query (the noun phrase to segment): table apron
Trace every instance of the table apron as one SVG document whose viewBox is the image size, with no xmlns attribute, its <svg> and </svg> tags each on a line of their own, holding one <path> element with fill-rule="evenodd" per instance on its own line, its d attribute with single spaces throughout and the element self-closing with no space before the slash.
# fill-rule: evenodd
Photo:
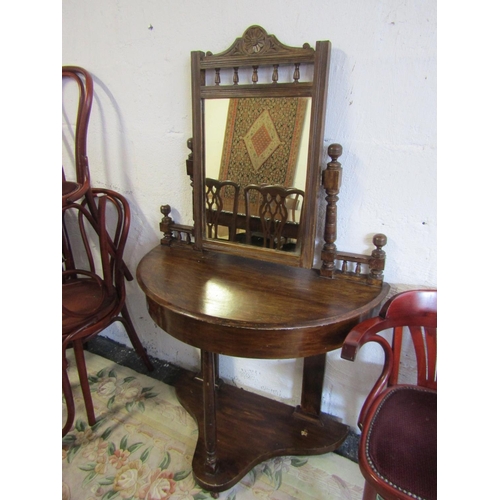
<svg viewBox="0 0 500 500">
<path fill-rule="evenodd" d="M 150 315 L 157 325 L 170 335 L 179 340 L 190 345 L 201 349 L 219 354 L 246 358 L 269 359 L 286 359 L 312 356 L 328 352 L 341 347 L 346 336 L 351 329 L 362 320 L 371 315 L 371 310 L 361 313 L 346 320 L 329 324 L 278 329 L 254 328 L 243 325 L 234 327 L 205 321 L 171 310 L 147 297 L 148 310 Z"/>
</svg>

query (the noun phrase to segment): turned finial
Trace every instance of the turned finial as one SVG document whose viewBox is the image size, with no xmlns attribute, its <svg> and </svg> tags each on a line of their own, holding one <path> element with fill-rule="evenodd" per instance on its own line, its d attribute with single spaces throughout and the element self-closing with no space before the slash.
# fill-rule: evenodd
<svg viewBox="0 0 500 500">
<path fill-rule="evenodd" d="M 383 233 L 379 233 L 374 235 L 373 240 L 372 240 L 374 245 L 376 246 L 378 250 L 382 250 L 380 249 L 387 244 L 387 239 L 386 235 L 382 234 Z"/>
<path fill-rule="evenodd" d="M 387 237 L 383 234 L 379 233 L 375 234 L 372 241 L 376 248 L 376 249 L 372 251 L 371 257 L 369 261 L 370 269 L 370 278 L 375 281 L 379 281 L 379 282 L 383 280 L 383 273 L 385 266 L 386 252 L 381 248 L 387 244 Z"/>
<path fill-rule="evenodd" d="M 171 209 L 170 205 L 166 204 L 168 205 L 162 205 L 160 208 L 161 213 L 164 215 L 163 222 L 167 222 L 168 219 L 172 220 L 171 219 L 169 216 Z"/>
<path fill-rule="evenodd" d="M 343 152 L 343 147 L 339 144 L 333 143 L 335 144 L 331 144 L 328 148 L 328 154 L 332 160 L 332 162 L 336 162 Z"/>
<path fill-rule="evenodd" d="M 164 217 L 162 219 L 160 223 L 160 229 L 164 234 L 160 244 L 171 246 L 170 245 L 173 239 L 173 235 L 172 232 L 171 227 L 173 220 L 170 216 L 171 208 L 169 204 L 160 206 L 160 210 Z"/>
</svg>

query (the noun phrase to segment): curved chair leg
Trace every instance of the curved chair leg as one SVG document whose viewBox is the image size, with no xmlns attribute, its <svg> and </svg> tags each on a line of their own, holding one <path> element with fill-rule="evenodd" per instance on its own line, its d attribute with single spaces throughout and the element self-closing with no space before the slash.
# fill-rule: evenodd
<svg viewBox="0 0 500 500">
<path fill-rule="evenodd" d="M 136 332 L 126 305 L 124 303 L 121 313 L 123 317 L 117 317 L 116 320 L 122 323 L 133 346 L 136 351 L 139 355 L 143 361 L 146 367 L 149 371 L 153 371 L 154 368 Z"/>
<path fill-rule="evenodd" d="M 89 426 L 93 426 L 96 422 L 95 414 L 92 400 L 86 367 L 84 353 L 83 344 L 81 339 L 73 340 L 73 346 L 79 377 L 86 409 Z"/>
<path fill-rule="evenodd" d="M 68 376 L 67 369 L 68 363 L 63 352 L 62 375 L 62 385 L 63 393 L 66 403 L 67 411 L 67 415 L 66 422 L 63 428 L 62 433 L 63 437 L 68 433 L 72 426 L 74 421 L 75 413 L 75 408 L 70 381 Z"/>
<path fill-rule="evenodd" d="M 362 500 L 377 500 L 377 498 L 382 498 L 377 495 L 377 494 L 376 490 L 366 481 L 365 482 Z"/>
</svg>

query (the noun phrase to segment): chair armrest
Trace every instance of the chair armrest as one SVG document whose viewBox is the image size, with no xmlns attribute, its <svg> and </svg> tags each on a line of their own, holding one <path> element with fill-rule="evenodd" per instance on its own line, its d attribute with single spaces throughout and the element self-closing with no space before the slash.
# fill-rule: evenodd
<svg viewBox="0 0 500 500">
<path fill-rule="evenodd" d="M 344 342 L 341 353 L 342 358 L 350 361 L 354 361 L 359 350 L 362 346 L 369 342 L 374 342 L 379 344 L 382 348 L 384 352 L 384 363 L 381 374 L 365 400 L 358 419 L 358 427 L 362 430 L 365 417 L 369 408 L 373 402 L 385 388 L 392 372 L 394 355 L 389 342 L 377 333 L 392 327 L 393 325 L 383 318 L 379 317 L 375 317 L 364 321 L 352 329 L 347 336 Z"/>
<path fill-rule="evenodd" d="M 344 341 L 341 353 L 341 357 L 349 361 L 354 361 L 360 348 L 367 342 L 372 341 L 374 334 L 381 330 L 377 329 L 378 324 L 382 321 L 380 317 L 375 317 L 366 320 L 355 326 L 348 334 Z"/>
<path fill-rule="evenodd" d="M 418 371 L 418 385 L 432 388 L 436 388 L 435 371 L 436 343 L 437 313 L 437 290 L 433 289 L 409 290 L 395 295 L 385 303 L 377 317 L 365 320 L 353 328 L 346 337 L 341 352 L 341 357 L 347 360 L 354 361 L 358 351 L 363 345 L 369 342 L 376 342 L 382 347 L 385 357 L 383 369 L 373 388 L 370 392 L 363 406 L 358 419 L 358 426 L 362 429 L 367 412 L 375 400 L 388 385 L 392 386 L 398 383 L 399 362 L 403 327 L 409 328 L 417 357 Z M 393 328 L 393 346 L 377 333 Z"/>
</svg>

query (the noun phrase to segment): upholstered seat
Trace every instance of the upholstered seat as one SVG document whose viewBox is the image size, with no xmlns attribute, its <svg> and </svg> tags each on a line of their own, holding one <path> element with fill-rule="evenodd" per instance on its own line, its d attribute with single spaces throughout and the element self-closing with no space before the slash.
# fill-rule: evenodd
<svg viewBox="0 0 500 500">
<path fill-rule="evenodd" d="M 413 386 L 398 386 L 385 391 L 374 404 L 378 407 L 375 415 L 364 430 L 365 439 L 362 444 L 371 469 L 379 478 L 410 496 L 431 500 L 436 498 L 437 478 L 437 392 Z"/>
</svg>

